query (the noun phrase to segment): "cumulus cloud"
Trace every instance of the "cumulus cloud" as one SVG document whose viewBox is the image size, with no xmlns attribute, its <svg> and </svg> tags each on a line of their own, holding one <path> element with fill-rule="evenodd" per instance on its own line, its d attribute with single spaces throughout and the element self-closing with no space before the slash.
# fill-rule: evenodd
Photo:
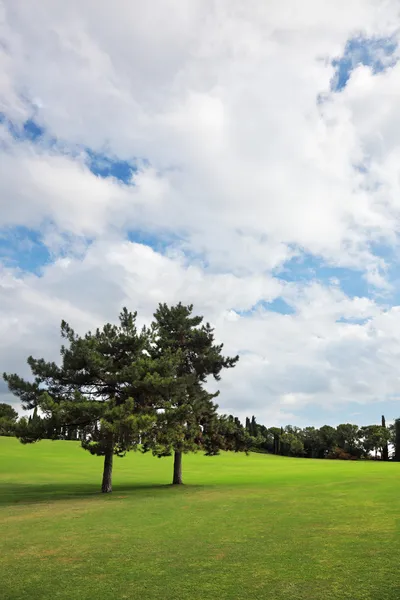
<svg viewBox="0 0 400 600">
<path fill-rule="evenodd" d="M 399 389 L 395 366 L 398 351 L 395 334 L 400 324 L 396 302 L 397 283 L 393 277 L 400 216 L 398 168 L 400 123 L 397 110 L 400 75 L 397 43 L 398 1 L 348 0 L 343 11 L 325 0 L 253 2 L 200 0 L 184 4 L 175 0 L 145 3 L 117 0 L 112 7 L 90 0 L 25 2 L 21 0 L 2 0 L 0 40 L 0 227 L 8 231 L 21 226 L 37 232 L 50 254 L 50 262 L 32 273 L 4 264 L 0 280 L 1 361 L 5 369 L 22 370 L 27 353 L 38 351 L 51 355 L 57 348 L 59 319 L 65 318 L 82 330 L 114 318 L 124 303 L 148 320 L 159 301 L 189 301 L 213 323 L 230 352 L 241 352 L 241 363 L 222 382 L 221 407 L 243 416 L 252 412 L 270 421 L 319 419 L 320 407 L 332 407 L 335 420 L 345 403 L 370 403 L 391 397 Z M 365 278 L 371 293 L 346 296 L 339 280 L 314 277 L 299 282 L 294 271 L 283 277 L 292 258 L 310 256 L 326 268 L 348 270 Z M 345 87 L 334 90 L 335 65 L 353 39 L 390 40 L 394 48 L 389 60 L 377 42 L 370 50 L 382 64 L 381 73 L 354 58 Z M 132 163 L 131 179 L 96 176 L 90 165 L 90 152 Z M 40 140 L 21 134 L 28 118 L 44 130 Z M 270 304 L 283 298 L 290 312 L 282 315 Z M 149 241 L 139 244 L 133 241 L 138 232 Z"/>
</svg>

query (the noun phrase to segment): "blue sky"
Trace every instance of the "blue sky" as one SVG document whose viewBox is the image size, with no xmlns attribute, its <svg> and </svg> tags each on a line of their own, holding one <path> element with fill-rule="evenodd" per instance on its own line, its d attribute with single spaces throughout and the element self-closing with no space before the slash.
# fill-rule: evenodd
<svg viewBox="0 0 400 600">
<path fill-rule="evenodd" d="M 148 321 L 158 301 L 188 301 L 213 322 L 230 352 L 243 351 L 243 361 L 221 384 L 221 407 L 242 417 L 251 413 L 270 425 L 379 420 L 383 411 L 389 419 L 397 415 L 397 333 L 399 295 L 397 171 L 399 69 L 397 59 L 399 46 L 390 2 L 377 16 L 371 7 L 357 4 L 339 21 L 335 9 L 324 2 L 305 6 L 301 25 L 289 13 L 284 27 L 279 9 L 270 8 L 271 30 L 247 5 L 241 18 L 223 5 L 221 10 L 226 29 L 221 38 L 220 17 L 211 11 L 203 22 L 201 2 L 193 13 L 176 12 L 175 21 L 165 17 L 142 30 L 140 24 L 146 22 L 145 7 L 139 7 L 134 20 L 128 12 L 117 15 L 118 27 L 106 36 L 108 16 L 101 6 L 95 16 L 74 0 L 71 15 L 63 14 L 63 31 L 58 30 L 58 7 L 50 6 L 39 29 L 28 5 L 7 11 L 5 57 L 7 68 L 2 89 L 0 193 L 2 198 L 0 228 L 0 311 L 8 350 L 0 354 L 5 369 L 24 370 L 26 354 L 32 351 L 53 355 L 57 347 L 57 322 L 68 317 L 84 330 L 114 316 L 127 303 Z"/>
<path fill-rule="evenodd" d="M 375 74 L 382 72 L 394 65 L 396 61 L 394 55 L 397 48 L 397 43 L 395 38 L 381 38 L 383 37 L 369 38 L 361 35 L 348 40 L 343 55 L 334 59 L 332 63 L 335 68 L 335 75 L 331 84 L 332 88 L 335 92 L 339 92 L 344 89 L 354 69 L 361 65 L 369 67 Z"/>
<path fill-rule="evenodd" d="M 47 247 L 42 241 L 40 232 L 21 226 L 13 226 L 15 227 L 4 228 L 0 234 L 0 255 L 4 264 L 11 266 L 24 271 L 35 273 L 40 273 L 40 271 L 51 259 L 51 255 Z"/>
</svg>

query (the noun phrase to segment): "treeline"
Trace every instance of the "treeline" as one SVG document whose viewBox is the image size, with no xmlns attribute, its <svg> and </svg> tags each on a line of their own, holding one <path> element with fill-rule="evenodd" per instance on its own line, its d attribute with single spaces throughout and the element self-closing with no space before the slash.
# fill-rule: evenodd
<svg viewBox="0 0 400 600">
<path fill-rule="evenodd" d="M 33 416 L 13 423 L 13 430 L 22 443 L 31 443 L 43 439 L 80 439 L 82 447 L 92 454 L 104 457 L 102 492 L 110 492 L 112 487 L 113 456 L 123 456 L 130 450 L 149 452 L 158 457 L 174 455 L 173 484 L 182 484 L 182 454 L 200 450 L 209 456 L 218 454 L 220 450 L 236 451 L 249 451 L 251 438 L 238 419 L 231 415 L 220 415 L 215 400 L 219 393 L 209 393 L 205 386 L 208 378 L 220 379 L 222 370 L 235 367 L 239 358 L 222 355 L 223 345 L 215 343 L 214 332 L 209 323 L 203 323 L 203 317 L 193 315 L 193 307 L 180 304 L 171 307 L 160 303 L 150 327 L 138 329 L 136 324 L 137 314 L 124 309 L 120 315 L 118 325 L 107 324 L 101 329 L 79 336 L 64 320 L 61 325 L 61 336 L 65 342 L 61 347 L 61 364 L 31 357 L 27 359 L 33 376 L 33 381 L 26 381 L 17 374 L 3 374 L 9 390 L 19 398 L 25 411 L 34 409 Z"/>
<path fill-rule="evenodd" d="M 276 455 L 311 458 L 348 459 L 377 458 L 385 461 L 390 459 L 400 461 L 400 418 L 394 424 L 387 426 L 383 415 L 381 425 L 359 426 L 347 423 L 334 427 L 326 425 L 320 428 L 310 427 L 300 428 L 289 425 L 281 428 L 273 427 L 269 428 L 256 422 L 256 417 L 246 418 L 244 428 L 238 418 L 232 415 L 226 416 L 217 415 L 219 420 L 229 425 L 232 440 L 224 442 L 226 448 L 248 451 L 264 452 Z M 27 442 L 32 441 L 35 436 L 39 439 L 77 440 L 84 441 L 88 439 L 88 426 L 81 427 L 70 424 L 56 423 L 38 415 L 37 406 L 28 418 L 23 417 L 18 421 L 18 414 L 9 404 L 0 404 L 0 436 L 16 436 Z M 95 421 L 90 436 L 95 438 L 99 436 L 100 422 Z M 223 447 L 220 441 L 219 450 Z"/>
<path fill-rule="evenodd" d="M 381 425 L 374 424 L 360 427 L 354 424 L 345 423 L 334 427 L 325 425 L 320 428 L 310 427 L 301 428 L 289 425 L 281 428 L 273 427 L 269 428 L 256 422 L 256 417 L 246 418 L 245 428 L 251 440 L 250 445 L 252 450 L 266 452 L 278 455 L 300 457 L 357 460 L 355 459 L 379 458 L 385 461 L 391 459 L 400 460 L 400 419 L 397 419 L 393 425 L 386 426 L 385 417 L 382 416 Z M 394 452 L 389 451 L 390 446 L 394 446 Z"/>
<path fill-rule="evenodd" d="M 34 408 L 32 415 L 18 419 L 18 412 L 10 405 L 6 403 L 0 403 L 0 436 L 11 437 L 19 437 L 23 431 L 27 431 L 27 427 L 32 432 L 36 430 L 43 429 L 41 439 L 78 440 L 84 438 L 84 430 L 78 427 L 74 428 L 60 425 L 58 428 L 47 427 L 47 421 L 39 416 L 37 407 Z M 46 422 L 46 427 L 42 426 Z"/>
</svg>

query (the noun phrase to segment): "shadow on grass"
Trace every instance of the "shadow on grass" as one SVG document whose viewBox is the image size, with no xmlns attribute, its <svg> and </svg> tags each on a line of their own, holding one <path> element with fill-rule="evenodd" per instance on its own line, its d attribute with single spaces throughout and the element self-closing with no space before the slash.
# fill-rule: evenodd
<svg viewBox="0 0 400 600">
<path fill-rule="evenodd" d="M 109 499 L 117 498 L 124 494 L 130 494 L 139 493 L 141 497 L 150 496 L 171 490 L 180 491 L 190 490 L 191 492 L 195 491 L 199 491 L 212 486 L 200 485 L 178 486 L 174 486 L 170 484 L 159 484 L 133 483 L 128 485 L 124 484 L 115 486 L 111 494 L 101 494 L 99 485 L 92 483 L 85 484 L 79 483 L 51 483 L 25 484 L 11 482 L 0 484 L 0 506 L 10 506 L 53 502 L 59 500 L 74 500 L 95 497 Z"/>
</svg>

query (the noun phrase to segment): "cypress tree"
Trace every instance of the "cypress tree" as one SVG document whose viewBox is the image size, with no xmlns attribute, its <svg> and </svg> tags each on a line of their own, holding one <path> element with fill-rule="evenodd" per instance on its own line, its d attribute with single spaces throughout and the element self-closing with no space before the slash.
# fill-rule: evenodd
<svg viewBox="0 0 400 600">
<path fill-rule="evenodd" d="M 389 452 L 388 445 L 387 441 L 383 444 L 382 449 L 382 460 L 384 461 L 388 461 L 389 459 Z M 386 423 L 384 415 L 382 415 L 382 428 L 384 428 L 385 432 L 387 432 L 386 425 Z"/>
<path fill-rule="evenodd" d="M 282 442 L 282 438 L 284 431 L 282 426 L 280 430 L 279 443 L 279 453 L 280 455 L 284 455 L 284 443 Z"/>
<path fill-rule="evenodd" d="M 400 462 L 400 418 L 395 419 L 394 428 L 395 430 L 394 435 L 395 457 L 395 461 Z"/>
<path fill-rule="evenodd" d="M 280 429 L 276 427 L 271 427 L 269 430 L 273 437 L 273 441 L 272 448 L 273 454 L 275 455 L 279 454 L 280 450 Z"/>
</svg>

